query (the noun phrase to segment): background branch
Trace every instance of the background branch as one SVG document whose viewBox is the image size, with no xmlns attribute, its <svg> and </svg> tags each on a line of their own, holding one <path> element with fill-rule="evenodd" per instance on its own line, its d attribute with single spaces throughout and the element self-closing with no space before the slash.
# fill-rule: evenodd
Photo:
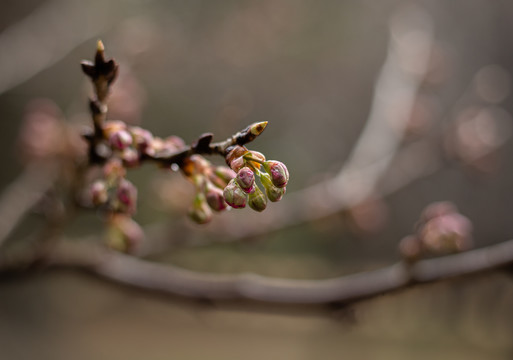
<svg viewBox="0 0 513 360">
<path fill-rule="evenodd" d="M 45 262 L 49 266 L 81 268 L 110 281 L 145 290 L 195 298 L 227 300 L 232 299 L 241 299 L 272 303 L 299 304 L 348 303 L 402 289 L 418 284 L 434 282 L 496 269 L 513 264 L 513 239 L 495 245 L 454 255 L 420 261 L 414 264 L 397 263 L 381 269 L 323 280 L 294 280 L 270 278 L 254 274 L 222 275 L 195 272 L 170 265 L 153 263 L 112 251 L 102 247 L 81 242 L 63 242 L 57 245 L 52 252 L 47 254 Z M 2 262 L 0 268 L 2 272 L 10 271 L 26 267 L 18 260 L 11 263 Z M 31 259 L 26 257 L 25 262 L 30 263 Z"/>
</svg>

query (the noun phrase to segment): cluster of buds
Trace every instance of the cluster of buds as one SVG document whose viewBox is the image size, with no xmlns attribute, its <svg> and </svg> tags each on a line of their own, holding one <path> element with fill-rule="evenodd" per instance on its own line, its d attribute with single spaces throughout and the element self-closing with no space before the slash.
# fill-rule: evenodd
<svg viewBox="0 0 513 360">
<path fill-rule="evenodd" d="M 247 204 L 255 211 L 262 211 L 266 208 L 268 199 L 272 202 L 280 201 L 285 193 L 289 178 L 289 173 L 286 166 L 281 162 L 273 160 L 266 161 L 265 156 L 259 152 L 248 150 L 245 146 L 236 145 L 227 149 L 226 162 L 228 165 L 236 174 L 235 178 L 231 180 L 225 188 L 223 193 L 226 201 L 232 208 L 244 208 Z M 265 195 L 256 182 L 258 178 L 265 191 Z"/>
<path fill-rule="evenodd" d="M 414 261 L 425 255 L 438 255 L 464 251 L 472 247 L 472 224 L 469 219 L 459 213 L 455 205 L 449 202 L 436 202 L 425 208 L 417 225 L 415 234 L 406 237 L 402 239 L 399 245 L 399 249 L 402 256 L 409 261 Z"/>
<path fill-rule="evenodd" d="M 102 148 L 98 153 L 107 158 L 116 157 L 122 160 L 125 167 L 131 168 L 139 166 L 142 158 L 149 157 L 153 158 L 160 157 L 164 157 L 182 149 L 185 145 L 184 141 L 180 138 L 176 136 L 171 136 L 164 139 L 158 137 L 154 137 L 150 131 L 137 126 L 129 126 L 124 122 L 116 120 L 109 120 L 104 123 L 102 127 L 104 141 L 96 146 Z"/>
<path fill-rule="evenodd" d="M 136 212 L 137 194 L 137 189 L 130 181 L 125 178 L 126 174 L 126 170 L 119 159 L 113 158 L 106 163 L 103 167 L 103 177 L 93 182 L 89 188 L 89 197 L 91 204 L 112 213 L 120 213 L 132 215 Z"/>
<path fill-rule="evenodd" d="M 212 211 L 219 212 L 227 209 L 227 204 L 223 195 L 223 191 L 236 174 L 229 168 L 225 166 L 217 166 L 213 164 L 200 155 L 192 155 L 183 163 L 182 170 L 184 174 L 195 186 L 196 192 L 189 214 L 190 218 L 194 221 L 201 224 L 209 222 L 212 217 Z"/>
</svg>

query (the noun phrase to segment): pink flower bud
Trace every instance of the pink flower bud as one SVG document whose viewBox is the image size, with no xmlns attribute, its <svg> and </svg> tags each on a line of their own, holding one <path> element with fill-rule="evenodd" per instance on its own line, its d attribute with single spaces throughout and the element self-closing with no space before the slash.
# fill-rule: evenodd
<svg viewBox="0 0 513 360">
<path fill-rule="evenodd" d="M 448 214 L 436 217 L 428 221 L 422 228 L 420 232 L 420 236 L 423 246 L 429 251 L 436 254 L 461 251 L 466 250 L 471 247 L 472 243 L 471 237 L 472 225 L 468 218 L 458 213 L 450 213 Z"/>
<path fill-rule="evenodd" d="M 214 171 L 215 175 L 222 179 L 226 184 L 234 178 L 235 178 L 236 174 L 233 170 L 225 166 L 217 166 Z"/>
<path fill-rule="evenodd" d="M 251 208 L 256 211 L 260 212 L 264 210 L 265 210 L 267 203 L 267 199 L 263 192 L 256 186 L 255 185 L 255 190 L 253 193 L 249 194 L 249 199 L 248 203 Z"/>
<path fill-rule="evenodd" d="M 130 217 L 122 214 L 117 214 L 109 218 L 108 222 L 107 241 L 108 246 L 116 250 L 131 253 L 135 253 L 141 242 L 144 240 L 145 236 L 143 231 L 139 224 Z"/>
<path fill-rule="evenodd" d="M 122 157 L 123 162 L 127 167 L 132 168 L 138 166 L 140 163 L 140 156 L 137 150 L 133 149 L 135 148 L 128 147 L 123 150 L 121 154 L 121 159 Z"/>
<path fill-rule="evenodd" d="M 229 147 L 227 150 L 227 154 L 225 158 L 227 165 L 229 166 L 236 171 L 232 165 L 231 164 L 234 160 L 244 155 L 248 151 L 245 147 L 238 145 L 234 145 L 236 146 Z"/>
<path fill-rule="evenodd" d="M 194 221 L 199 224 L 203 224 L 209 222 L 212 217 L 212 212 L 205 200 L 205 196 L 201 193 L 198 193 L 195 198 L 192 207 L 189 212 L 189 217 Z"/>
<path fill-rule="evenodd" d="M 130 181 L 123 179 L 120 183 L 117 189 L 117 198 L 121 206 L 120 210 L 127 213 L 131 214 L 135 213 L 136 209 L 137 197 L 137 190 L 133 184 Z"/>
<path fill-rule="evenodd" d="M 247 199 L 247 194 L 243 191 L 234 179 L 228 183 L 223 192 L 224 198 L 228 205 L 234 208 L 245 208 Z"/>
<path fill-rule="evenodd" d="M 209 182 L 207 182 L 205 194 L 206 200 L 209 206 L 215 211 L 221 211 L 226 209 L 227 205 L 224 199 L 223 194 L 223 190 L 215 186 Z"/>
<path fill-rule="evenodd" d="M 96 180 L 90 187 L 90 194 L 91 202 L 96 206 L 98 206 L 104 204 L 108 201 L 108 193 L 107 186 L 105 182 L 101 180 Z"/>
<path fill-rule="evenodd" d="M 122 150 L 126 148 L 131 145 L 133 141 L 132 137 L 128 131 L 124 130 L 120 130 L 112 133 L 109 137 L 109 144 L 115 149 Z"/>
<path fill-rule="evenodd" d="M 132 134 L 133 138 L 134 141 L 139 151 L 144 152 L 149 147 L 153 140 L 153 136 L 151 132 L 147 130 L 140 127 L 135 126 L 130 128 L 130 133 Z"/>
<path fill-rule="evenodd" d="M 255 187 L 255 177 L 253 171 L 248 167 L 244 167 L 239 170 L 235 179 L 236 179 L 237 183 L 244 192 L 249 193 L 253 192 Z"/>
<path fill-rule="evenodd" d="M 107 180 L 107 182 L 111 183 L 116 181 L 121 178 L 124 178 L 126 174 L 126 170 L 123 165 L 121 160 L 117 158 L 111 158 L 111 159 L 107 161 L 103 168 L 103 172 L 104 176 Z"/>
<path fill-rule="evenodd" d="M 239 156 L 241 157 L 235 158 L 232 162 L 231 160 L 230 166 L 233 171 L 237 172 L 242 168 L 244 167 L 245 163 L 243 156 Z"/>
<path fill-rule="evenodd" d="M 263 165 L 266 172 L 270 175 L 273 185 L 279 188 L 282 188 L 286 186 L 289 180 L 289 173 L 287 167 L 283 163 L 278 161 L 270 160 L 271 161 L 266 161 Z"/>
<path fill-rule="evenodd" d="M 106 121 L 103 125 L 103 131 L 106 138 L 109 138 L 112 134 L 121 130 L 126 130 L 126 125 L 123 121 L 117 120 L 108 120 L 110 121 Z"/>
</svg>

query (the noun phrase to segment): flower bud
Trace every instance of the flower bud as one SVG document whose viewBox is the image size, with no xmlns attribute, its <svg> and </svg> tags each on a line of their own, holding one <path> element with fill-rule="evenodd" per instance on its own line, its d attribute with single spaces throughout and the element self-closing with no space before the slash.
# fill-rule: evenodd
<svg viewBox="0 0 513 360">
<path fill-rule="evenodd" d="M 241 156 L 237 158 L 230 162 L 230 167 L 233 171 L 237 172 L 242 168 L 244 167 L 245 163 L 243 156 Z"/>
<path fill-rule="evenodd" d="M 227 205 L 224 199 L 223 194 L 223 190 L 215 186 L 211 183 L 207 181 L 206 185 L 205 194 L 206 200 L 209 206 L 215 211 L 221 211 L 226 209 Z"/>
<path fill-rule="evenodd" d="M 189 212 L 189 217 L 195 222 L 199 224 L 203 224 L 209 222 L 212 217 L 212 213 L 211 209 L 206 204 L 205 197 L 202 193 L 198 193 L 195 198 L 192 207 Z"/>
<path fill-rule="evenodd" d="M 235 178 L 236 174 L 233 170 L 225 166 L 217 166 L 214 171 L 215 175 L 216 175 L 223 180 L 226 184 L 234 178 Z"/>
<path fill-rule="evenodd" d="M 117 182 L 118 179 L 123 178 L 126 174 L 126 170 L 123 165 L 121 160 L 117 158 L 113 158 L 109 160 L 108 160 L 106 164 L 104 165 L 103 170 L 104 177 L 106 178 L 108 183 L 112 184 L 113 182 Z"/>
<path fill-rule="evenodd" d="M 281 188 L 274 186 L 268 174 L 263 174 L 260 178 L 263 186 L 264 186 L 268 199 L 272 202 L 279 202 L 285 193 L 286 189 L 285 187 Z"/>
<path fill-rule="evenodd" d="M 147 148 L 149 147 L 153 140 L 153 136 L 151 132 L 147 130 L 140 127 L 135 126 L 130 128 L 130 132 L 136 145 L 138 149 L 139 150 L 144 153 Z"/>
<path fill-rule="evenodd" d="M 266 172 L 270 175 L 272 183 L 278 188 L 282 188 L 286 186 L 289 180 L 289 173 L 287 167 L 283 163 L 278 161 L 270 160 L 271 161 L 266 161 L 263 165 Z"/>
<path fill-rule="evenodd" d="M 107 245 L 111 248 L 120 251 L 130 253 L 135 253 L 141 242 L 144 240 L 145 236 L 143 231 L 139 224 L 130 217 L 122 214 L 117 214 L 109 218 L 107 232 Z"/>
<path fill-rule="evenodd" d="M 133 141 L 132 137 L 128 131 L 124 130 L 120 130 L 112 133 L 109 137 L 109 144 L 114 148 L 120 150 L 122 150 L 126 148 L 131 145 Z"/>
<path fill-rule="evenodd" d="M 227 149 L 227 154 L 225 158 L 227 165 L 231 167 L 233 170 L 233 168 L 231 164 L 234 160 L 244 155 L 248 150 L 244 147 L 239 145 L 234 145 L 236 146 L 232 146 Z M 234 169 L 236 172 L 237 170 Z"/>
<path fill-rule="evenodd" d="M 458 213 L 448 213 L 448 214 L 436 217 L 428 221 L 422 228 L 420 232 L 420 236 L 423 246 L 429 251 L 436 254 L 455 252 L 466 250 L 471 247 L 472 243 L 471 235 L 472 227 L 470 220 L 464 216 Z"/>
<path fill-rule="evenodd" d="M 123 150 L 121 154 L 121 158 L 122 158 L 124 164 L 128 167 L 132 168 L 138 166 L 140 163 L 139 159 L 140 160 L 138 151 L 133 148 L 129 147 Z"/>
<path fill-rule="evenodd" d="M 108 201 L 108 191 L 107 186 L 105 182 L 101 180 L 96 180 L 90 187 L 90 194 L 91 202 L 96 206 L 98 206 L 104 204 Z"/>
<path fill-rule="evenodd" d="M 243 191 L 237 183 L 235 179 L 232 179 L 225 188 L 223 192 L 224 198 L 228 205 L 234 208 L 245 208 L 247 199 L 247 194 Z"/>
<path fill-rule="evenodd" d="M 137 200 L 137 190 L 135 186 L 129 181 L 124 178 L 120 183 L 117 189 L 116 195 L 119 202 L 121 206 L 121 211 L 131 214 L 135 213 Z"/>
<path fill-rule="evenodd" d="M 258 186 L 255 186 L 255 190 L 254 192 L 249 194 L 249 198 L 248 203 L 251 208 L 256 211 L 260 212 L 264 210 L 265 210 L 267 203 L 267 199 L 263 192 L 262 192 Z"/>
<path fill-rule="evenodd" d="M 255 187 L 255 177 L 253 172 L 250 168 L 246 167 L 243 167 L 243 168 L 239 170 L 235 179 L 236 179 L 237 183 L 244 192 L 249 193 L 253 192 Z"/>
<path fill-rule="evenodd" d="M 108 120 L 110 121 L 106 121 L 103 125 L 103 131 L 106 138 L 109 138 L 112 134 L 121 130 L 126 130 L 126 125 L 123 121 L 117 120 Z"/>
</svg>

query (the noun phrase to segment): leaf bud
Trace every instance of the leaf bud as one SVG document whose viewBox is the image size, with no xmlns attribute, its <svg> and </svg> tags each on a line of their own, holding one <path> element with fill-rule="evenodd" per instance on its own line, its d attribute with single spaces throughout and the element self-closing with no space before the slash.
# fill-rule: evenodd
<svg viewBox="0 0 513 360">
<path fill-rule="evenodd" d="M 267 203 L 267 199 L 263 192 L 261 191 L 259 187 L 255 186 L 255 190 L 254 192 L 249 194 L 249 198 L 248 203 L 251 208 L 256 211 L 260 212 L 264 210 L 265 210 Z"/>
<path fill-rule="evenodd" d="M 225 188 L 223 192 L 224 198 L 228 205 L 234 208 L 245 208 L 247 199 L 247 194 L 242 190 L 238 184 L 235 179 L 232 179 Z"/>
<path fill-rule="evenodd" d="M 239 170 L 235 179 L 236 179 L 237 183 L 244 192 L 249 193 L 253 192 L 255 187 L 255 177 L 253 171 L 248 167 L 244 167 Z"/>
<path fill-rule="evenodd" d="M 286 186 L 289 180 L 289 173 L 287 168 L 284 163 L 277 161 L 271 160 L 263 163 L 264 169 L 270 176 L 273 185 L 279 188 L 282 188 Z"/>
</svg>

